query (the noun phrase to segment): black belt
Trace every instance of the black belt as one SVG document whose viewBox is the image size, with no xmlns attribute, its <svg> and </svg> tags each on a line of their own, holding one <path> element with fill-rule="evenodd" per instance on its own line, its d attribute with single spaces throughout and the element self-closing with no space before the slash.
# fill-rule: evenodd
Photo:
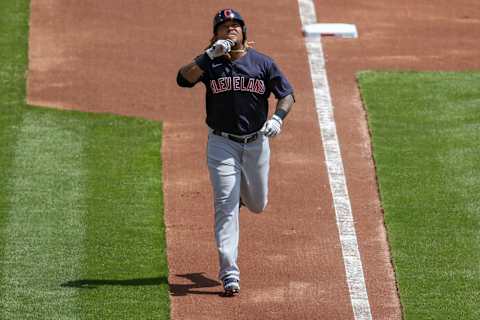
<svg viewBox="0 0 480 320">
<path fill-rule="evenodd" d="M 240 143 L 249 143 L 255 141 L 259 136 L 258 132 L 254 133 L 250 135 L 242 136 L 238 136 L 219 131 L 220 130 L 213 130 L 212 132 L 213 134 L 227 138 L 235 142 Z"/>
</svg>

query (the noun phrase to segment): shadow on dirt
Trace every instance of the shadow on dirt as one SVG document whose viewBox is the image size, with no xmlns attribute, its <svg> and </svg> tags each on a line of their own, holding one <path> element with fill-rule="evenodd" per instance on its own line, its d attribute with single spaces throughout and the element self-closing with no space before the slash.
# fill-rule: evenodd
<svg viewBox="0 0 480 320">
<path fill-rule="evenodd" d="M 191 294 L 201 294 L 220 295 L 224 294 L 222 289 L 214 291 L 197 290 L 195 289 L 210 288 L 216 287 L 221 285 L 221 283 L 215 280 L 206 277 L 201 273 L 190 273 L 188 274 L 178 274 L 174 276 L 190 280 L 192 284 L 180 284 L 170 283 L 170 293 L 174 296 L 185 296 Z"/>
</svg>

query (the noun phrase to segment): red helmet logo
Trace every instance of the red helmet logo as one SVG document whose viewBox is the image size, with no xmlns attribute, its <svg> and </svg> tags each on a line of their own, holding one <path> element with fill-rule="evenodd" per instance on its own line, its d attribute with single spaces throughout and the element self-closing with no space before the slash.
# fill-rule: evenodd
<svg viewBox="0 0 480 320">
<path fill-rule="evenodd" d="M 232 11 L 231 9 L 225 9 L 223 13 L 224 17 L 232 19 L 236 16 L 235 15 Z"/>
</svg>

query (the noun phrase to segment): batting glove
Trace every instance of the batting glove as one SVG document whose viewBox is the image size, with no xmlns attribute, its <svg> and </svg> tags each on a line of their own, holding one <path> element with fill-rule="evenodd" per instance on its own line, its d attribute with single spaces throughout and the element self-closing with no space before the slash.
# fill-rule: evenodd
<svg viewBox="0 0 480 320">
<path fill-rule="evenodd" d="M 274 137 L 280 134 L 282 125 L 283 123 L 282 119 L 278 116 L 277 115 L 273 115 L 271 119 L 265 122 L 263 128 L 259 131 L 262 132 L 265 136 L 270 137 Z"/>
<path fill-rule="evenodd" d="M 229 39 L 223 40 L 224 39 L 220 40 L 217 40 L 210 48 L 206 50 L 206 53 L 210 58 L 212 60 L 217 57 L 223 56 L 224 55 L 231 51 L 231 48 L 235 45 L 234 41 L 233 41 Z"/>
</svg>

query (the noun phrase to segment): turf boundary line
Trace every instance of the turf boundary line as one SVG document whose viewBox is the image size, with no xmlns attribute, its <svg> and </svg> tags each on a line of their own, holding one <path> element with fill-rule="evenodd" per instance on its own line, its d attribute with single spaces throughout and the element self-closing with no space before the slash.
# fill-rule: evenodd
<svg viewBox="0 0 480 320">
<path fill-rule="evenodd" d="M 319 123 L 329 179 L 330 188 L 333 200 L 346 275 L 353 312 L 354 320 L 368 320 L 372 318 L 361 259 L 359 251 L 353 217 L 343 165 L 333 112 L 333 107 L 328 82 L 322 45 L 320 36 L 305 37 L 305 44 L 307 49 L 309 64 L 314 92 L 315 105 Z M 313 0 L 298 0 L 300 17 L 303 26 L 317 22 L 315 7 Z"/>
</svg>

